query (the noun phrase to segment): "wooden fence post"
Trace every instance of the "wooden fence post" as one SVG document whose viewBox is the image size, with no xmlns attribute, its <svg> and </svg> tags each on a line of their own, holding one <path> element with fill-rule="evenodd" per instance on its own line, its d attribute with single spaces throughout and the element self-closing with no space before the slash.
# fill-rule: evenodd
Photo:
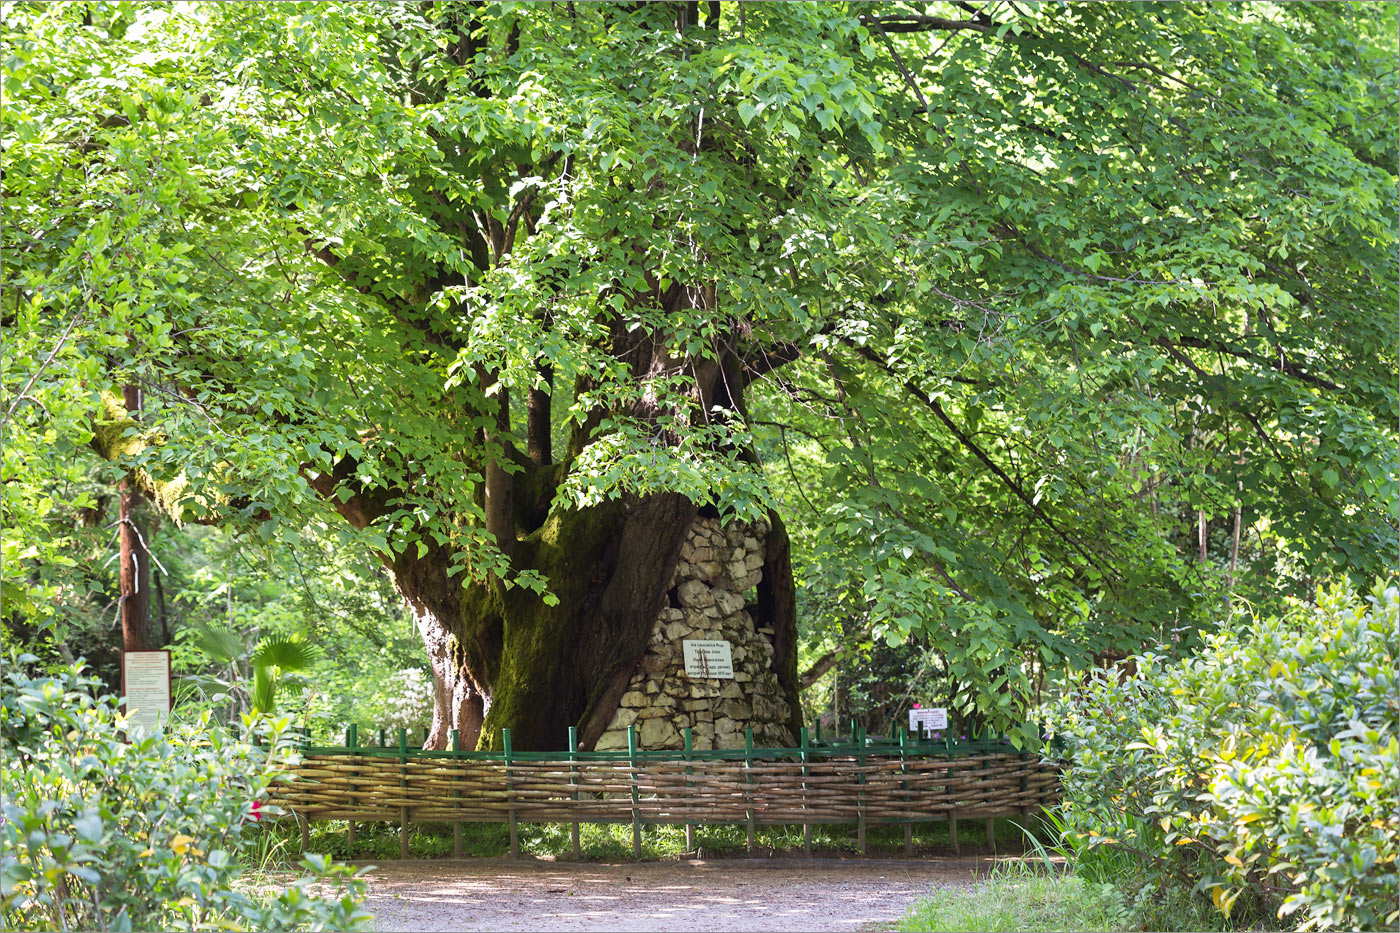
<svg viewBox="0 0 1400 933">
<path fill-rule="evenodd" d="M 687 805 L 691 804 L 691 791 L 693 784 L 690 778 L 694 770 L 689 763 L 693 756 L 693 728 L 688 726 L 683 729 L 683 754 L 687 763 L 686 770 L 687 779 L 685 785 L 687 789 L 686 795 Z M 687 853 L 695 852 L 695 824 L 688 821 L 685 825 L 685 848 Z"/>
<path fill-rule="evenodd" d="M 746 820 L 747 825 L 746 840 L 748 853 L 752 855 L 755 848 L 755 813 L 752 770 L 753 738 L 751 727 L 745 727 L 745 754 Z"/>
<path fill-rule="evenodd" d="M 353 817 L 347 822 L 347 860 L 353 858 L 353 850 L 356 838 L 356 828 Z M 344 744 L 353 754 L 358 745 L 357 726 L 354 722 L 348 726 Z M 353 814 L 355 802 L 353 793 L 350 797 L 350 808 Z"/>
<path fill-rule="evenodd" d="M 1030 765 L 1027 753 L 1023 750 L 1018 753 L 1019 770 L 1020 774 L 1019 787 L 1021 794 L 1021 803 L 1019 811 L 1023 824 L 1023 835 L 1029 833 L 1029 820 L 1031 808 L 1027 800 L 1029 785 L 1028 779 L 1030 770 Z"/>
<path fill-rule="evenodd" d="M 632 806 L 632 825 L 633 853 L 635 858 L 641 858 L 641 833 L 639 803 L 638 778 L 636 771 L 638 746 L 635 726 L 629 724 L 627 734 L 629 769 L 629 783 Z"/>
<path fill-rule="evenodd" d="M 399 728 L 398 733 L 398 745 L 400 765 L 400 790 L 402 798 L 400 810 L 401 845 L 400 844 L 401 858 L 406 861 L 409 857 L 409 831 L 407 797 L 407 734 L 405 728 Z"/>
<path fill-rule="evenodd" d="M 463 833 L 461 819 L 461 787 L 462 779 L 459 773 L 454 780 L 454 808 L 456 818 L 453 824 L 454 848 L 454 858 L 463 858 Z M 460 764 L 461 760 L 458 756 L 461 751 L 459 730 L 453 728 L 450 732 L 450 743 L 451 749 L 454 754 L 453 759 L 454 764 Z"/>
<path fill-rule="evenodd" d="M 865 792 L 863 788 L 866 783 L 865 770 L 865 727 L 856 728 L 853 720 L 853 731 L 857 746 L 858 775 L 857 780 L 859 788 L 857 798 L 858 815 L 857 832 L 857 838 L 858 850 L 862 856 L 867 855 L 866 834 L 866 819 Z"/>
<path fill-rule="evenodd" d="M 310 834 L 309 819 L 299 812 L 296 817 L 300 833 L 300 855 L 305 856 L 310 848 Z M 307 726 L 300 739 L 299 743 L 304 758 L 310 749 L 310 726 Z"/>
<path fill-rule="evenodd" d="M 958 824 L 955 793 L 956 789 L 953 783 L 953 770 L 951 766 L 953 760 L 951 730 L 945 732 L 944 744 L 946 755 L 946 760 L 949 766 L 945 773 L 951 783 L 944 786 L 948 799 L 949 840 L 955 856 L 960 854 L 960 848 L 958 836 Z"/>
<path fill-rule="evenodd" d="M 800 742 L 803 780 L 802 784 L 803 796 L 802 808 L 805 812 L 808 808 L 807 796 L 808 784 L 806 779 L 809 775 L 809 736 L 806 726 L 800 728 Z M 803 826 L 803 844 L 805 857 L 811 857 L 811 823 L 804 819 Z M 820 723 L 818 719 L 817 728 L 819 733 Z"/>
<path fill-rule="evenodd" d="M 984 779 L 984 783 L 988 782 L 994 766 L 994 760 L 993 743 L 996 736 L 994 730 L 984 734 L 984 771 L 988 773 L 988 778 Z M 985 818 L 985 833 L 988 847 L 995 858 L 996 855 L 995 826 L 995 817 L 990 815 Z M 988 805 L 992 803 L 989 798 Z"/>
<path fill-rule="evenodd" d="M 578 747 L 576 726 L 569 726 L 568 731 L 568 752 L 570 764 L 570 784 L 575 788 L 572 792 L 572 799 L 576 804 L 579 799 L 579 793 L 577 789 L 579 781 L 577 763 Z M 571 831 L 571 840 L 574 860 L 581 860 L 580 829 L 579 821 L 575 819 L 572 824 Z M 575 805 L 573 809 L 575 817 L 579 808 Z"/>
<path fill-rule="evenodd" d="M 904 792 L 901 799 L 905 806 L 904 841 L 904 855 L 911 858 L 913 854 L 912 825 L 909 814 L 910 797 L 908 792 L 909 788 L 907 762 L 906 758 L 908 737 L 906 729 L 901 726 L 898 730 L 898 741 L 900 752 L 901 774 L 906 775 L 901 782 L 901 787 Z"/>
<path fill-rule="evenodd" d="M 513 859 L 519 856 L 519 847 L 516 802 L 514 792 L 514 778 L 512 766 L 513 757 L 512 740 L 509 728 L 503 728 L 502 732 L 508 805 L 510 854 Z"/>
</svg>

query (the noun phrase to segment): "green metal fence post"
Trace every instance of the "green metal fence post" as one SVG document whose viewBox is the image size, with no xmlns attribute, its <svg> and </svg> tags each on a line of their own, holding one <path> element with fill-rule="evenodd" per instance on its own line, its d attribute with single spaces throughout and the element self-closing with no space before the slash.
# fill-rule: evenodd
<svg viewBox="0 0 1400 933">
<path fill-rule="evenodd" d="M 803 781 L 802 785 L 803 795 L 802 809 L 807 811 L 807 796 L 808 784 L 806 780 L 809 773 L 809 737 L 807 728 L 805 726 L 800 729 L 800 741 Z M 804 820 L 803 825 L 803 843 L 804 853 L 807 857 L 811 858 L 811 823 Z M 818 721 L 816 729 L 820 730 L 820 722 Z"/>
<path fill-rule="evenodd" d="M 345 744 L 353 756 L 358 745 L 357 724 L 351 723 L 346 730 Z M 355 822 L 352 817 L 347 824 L 347 859 L 353 858 L 353 852 L 356 836 L 356 829 Z M 351 810 L 354 811 L 354 799 L 353 794 L 350 799 Z"/>
<path fill-rule="evenodd" d="M 460 810 L 461 810 L 461 775 L 457 774 L 454 780 L 454 814 L 456 818 L 453 823 L 454 849 L 454 857 L 459 859 L 463 857 L 463 835 Z M 453 758 L 454 764 L 460 765 L 461 740 L 459 730 L 453 728 L 450 732 L 450 747 L 454 754 Z"/>
<path fill-rule="evenodd" d="M 859 789 L 857 798 L 858 814 L 857 836 L 858 850 L 862 856 L 867 855 L 866 836 L 866 819 L 865 796 L 864 789 Z M 857 732 L 853 719 L 853 731 L 857 746 L 858 770 L 858 785 L 863 788 L 866 783 L 865 770 L 865 731 L 862 726 Z"/>
<path fill-rule="evenodd" d="M 902 798 L 906 808 L 904 828 L 904 853 L 906 857 L 912 857 L 913 853 L 912 826 L 912 818 L 908 811 L 910 800 L 908 792 L 909 788 L 907 762 L 906 758 L 908 737 L 906 729 L 901 726 L 898 730 L 898 741 L 900 752 L 901 774 L 906 775 L 901 782 L 901 787 L 904 792 Z"/>
<path fill-rule="evenodd" d="M 506 773 L 506 778 L 509 824 L 510 856 L 514 858 L 519 856 L 519 848 L 517 814 L 515 802 L 512 766 L 513 756 L 512 741 L 509 728 L 502 728 L 502 735 Z"/>
<path fill-rule="evenodd" d="M 388 748 L 387 734 L 385 729 L 381 728 L 379 731 L 379 746 L 382 748 Z"/>
<path fill-rule="evenodd" d="M 992 743 L 996 737 L 995 730 L 983 732 L 984 750 L 984 771 L 991 772 L 993 768 L 993 756 Z M 994 815 L 988 815 L 985 820 L 985 833 L 987 841 L 987 845 L 994 857 L 996 855 L 995 826 L 995 819 Z M 984 778 L 984 783 L 990 779 Z"/>
<path fill-rule="evenodd" d="M 1019 788 L 1021 792 L 1021 798 L 1022 802 L 1019 810 L 1022 821 L 1023 831 L 1028 831 L 1031 808 L 1028 799 L 1030 765 L 1026 751 L 1021 750 L 1018 755 L 1020 774 Z M 1041 733 L 1037 732 L 1037 737 Z"/>
<path fill-rule="evenodd" d="M 638 746 L 635 726 L 629 724 L 627 734 L 629 769 L 629 781 L 632 806 L 633 851 L 634 857 L 640 859 L 641 855 L 641 833 L 639 803 L 638 778 L 636 771 Z"/>
<path fill-rule="evenodd" d="M 746 821 L 747 825 L 746 840 L 748 853 L 752 855 L 755 848 L 755 817 L 752 770 L 753 736 L 751 727 L 745 727 L 745 755 Z"/>
<path fill-rule="evenodd" d="M 310 836 L 309 819 L 303 815 L 298 813 L 296 819 L 300 832 L 300 855 L 304 856 L 310 850 Z M 311 729 L 308 724 L 301 736 L 299 743 L 303 756 L 309 754 Z"/>
<path fill-rule="evenodd" d="M 399 728 L 398 733 L 398 745 L 400 765 L 400 786 L 402 798 L 400 810 L 401 843 L 400 845 L 401 859 L 405 860 L 409 859 L 409 831 L 407 797 L 407 733 L 405 728 Z"/>
<path fill-rule="evenodd" d="M 951 783 L 953 776 L 953 771 L 951 766 L 953 757 L 952 748 L 951 728 L 945 732 L 944 745 L 949 766 L 945 773 L 950 782 L 945 788 L 948 799 L 949 827 L 950 844 L 955 855 L 960 854 L 960 849 L 958 835 L 958 824 L 954 784 Z"/>
<path fill-rule="evenodd" d="M 819 744 L 822 742 L 822 729 L 820 716 L 819 715 L 815 722 L 815 742 Z"/>
<path fill-rule="evenodd" d="M 686 801 L 688 808 L 691 804 L 691 789 L 694 785 L 690 779 L 694 769 L 689 764 L 693 756 L 693 728 L 688 726 L 683 729 L 683 754 L 687 763 L 686 772 Z M 687 853 L 693 853 L 695 849 L 695 842 L 694 838 L 695 826 L 694 822 L 686 822 L 685 827 L 685 848 Z"/>
<path fill-rule="evenodd" d="M 577 817 L 579 794 L 577 787 L 579 782 L 577 765 L 578 743 L 576 726 L 569 726 L 568 731 L 568 749 L 570 765 L 570 784 L 575 788 L 572 792 L 572 799 L 574 803 L 573 812 Z M 573 855 L 576 860 L 581 859 L 580 833 L 580 824 L 576 818 L 571 825 L 571 839 Z"/>
</svg>

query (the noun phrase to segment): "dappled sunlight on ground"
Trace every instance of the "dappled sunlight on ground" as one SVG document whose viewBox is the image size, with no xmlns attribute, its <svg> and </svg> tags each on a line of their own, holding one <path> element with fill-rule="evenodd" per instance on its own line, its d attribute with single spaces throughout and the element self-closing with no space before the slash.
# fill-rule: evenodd
<svg viewBox="0 0 1400 933">
<path fill-rule="evenodd" d="M 881 929 L 901 917 L 912 902 L 936 887 L 971 884 L 991 866 L 991 860 L 960 859 L 944 860 L 750 859 L 608 864 L 575 864 L 525 858 L 391 862 L 381 865 L 370 874 L 371 896 L 367 903 L 381 931 L 595 931 L 796 931 Z"/>
</svg>

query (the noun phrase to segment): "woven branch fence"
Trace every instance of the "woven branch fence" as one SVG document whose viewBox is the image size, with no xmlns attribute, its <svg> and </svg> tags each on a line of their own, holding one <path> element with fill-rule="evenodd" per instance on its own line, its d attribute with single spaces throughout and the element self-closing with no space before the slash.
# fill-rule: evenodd
<svg viewBox="0 0 1400 933">
<path fill-rule="evenodd" d="M 409 823 L 444 822 L 456 824 L 456 850 L 460 855 L 461 823 L 509 823 L 512 854 L 518 854 L 518 823 L 572 823 L 576 854 L 579 823 L 631 823 L 634 851 L 640 855 L 641 827 L 646 824 L 686 824 L 688 847 L 696 824 L 747 824 L 750 849 L 756 825 L 802 825 L 808 850 L 812 824 L 856 824 L 859 848 L 864 851 L 867 825 L 903 824 L 909 851 L 912 824 L 947 820 L 955 849 L 958 819 L 984 818 L 989 822 L 998 816 L 1027 814 L 1057 797 L 1059 776 L 1053 766 L 993 738 L 961 743 L 926 741 L 900 732 L 897 739 L 872 740 L 859 733 L 848 742 L 809 744 L 804 728 L 800 748 L 753 748 L 751 732 L 745 749 L 700 751 L 683 750 L 639 750 L 633 730 L 626 751 L 579 752 L 571 728 L 568 752 L 512 752 L 507 733 L 503 752 L 429 751 L 410 749 L 401 730 L 397 747 L 358 747 L 353 726 L 344 747 L 306 747 L 291 779 L 275 786 L 271 800 L 297 819 L 306 841 L 308 820 L 347 820 L 351 846 L 356 822 L 399 822 L 403 857 L 408 857 Z"/>
</svg>

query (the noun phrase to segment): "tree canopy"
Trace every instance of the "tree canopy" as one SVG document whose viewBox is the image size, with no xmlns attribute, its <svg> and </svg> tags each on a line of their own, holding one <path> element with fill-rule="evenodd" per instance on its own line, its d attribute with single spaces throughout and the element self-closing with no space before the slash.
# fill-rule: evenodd
<svg viewBox="0 0 1400 933">
<path fill-rule="evenodd" d="M 1013 721 L 1042 674 L 1191 630 L 1227 597 L 1257 600 L 1337 568 L 1365 577 L 1394 562 L 1397 527 L 1397 7 L 1393 4 L 1032 3 L 7 3 L 4 8 L 4 610 L 7 620 L 59 618 L 56 571 L 69 556 L 53 516 L 89 450 L 135 478 L 177 520 L 238 524 L 264 542 L 294 541 L 316 526 L 384 556 L 402 582 L 428 561 L 453 585 L 548 604 L 580 596 L 538 550 L 587 510 L 672 496 L 727 517 L 786 516 L 802 610 L 814 623 L 854 619 L 874 637 L 932 639 L 959 688 L 958 702 Z M 139 414 L 121 406 L 124 385 L 143 389 Z"/>
</svg>

